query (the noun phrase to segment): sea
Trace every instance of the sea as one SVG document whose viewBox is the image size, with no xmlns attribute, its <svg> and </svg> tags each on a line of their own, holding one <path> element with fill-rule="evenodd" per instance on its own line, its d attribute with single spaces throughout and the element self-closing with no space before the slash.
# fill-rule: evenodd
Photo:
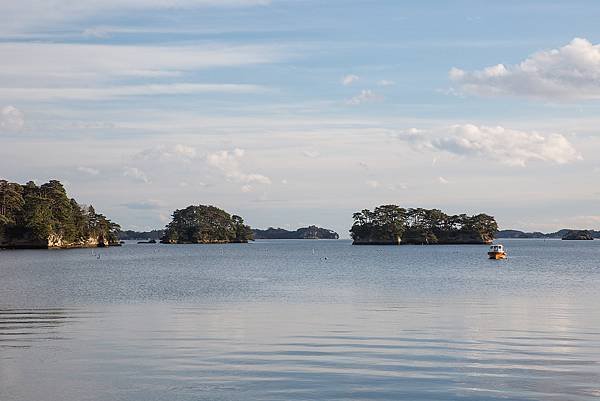
<svg viewBox="0 0 600 401">
<path fill-rule="evenodd" d="M 352 246 L 349 240 L 261 240 L 246 244 L 208 245 L 172 245 L 127 243 L 121 247 L 98 249 L 0 251 L 0 401 L 57 401 L 342 400 L 554 400 L 559 401 L 600 400 L 600 241 L 520 240 L 502 240 L 509 254 L 508 260 L 487 260 L 487 246 L 472 245 L 416 246 Z"/>
</svg>

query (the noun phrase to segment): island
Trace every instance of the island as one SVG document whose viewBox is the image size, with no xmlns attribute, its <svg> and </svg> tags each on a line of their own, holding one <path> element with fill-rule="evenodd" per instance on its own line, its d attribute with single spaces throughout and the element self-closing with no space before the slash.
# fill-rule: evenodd
<svg viewBox="0 0 600 401">
<path fill-rule="evenodd" d="M 437 209 L 410 208 L 406 209 L 396 205 L 383 205 L 376 207 L 373 211 L 366 209 L 353 214 L 354 223 L 350 231 L 354 245 L 374 245 L 427 244 L 431 245 L 440 244 L 490 244 L 493 240 L 498 227 L 494 217 L 484 214 L 469 216 L 465 214 L 455 215 L 448 215 Z"/>
<path fill-rule="evenodd" d="M 587 230 L 572 230 L 567 233 L 560 239 L 565 240 L 594 240 L 594 238 L 591 233 Z"/>
<path fill-rule="evenodd" d="M 120 231 L 118 235 L 120 240 L 147 240 L 145 241 L 154 240 L 156 241 L 161 239 L 165 235 L 165 230 L 159 229 L 161 230 L 142 231 L 126 230 Z"/>
<path fill-rule="evenodd" d="M 267 230 L 253 229 L 254 237 L 256 239 L 339 239 L 339 235 L 334 231 L 330 229 L 321 228 L 314 225 L 311 226 L 300 228 L 294 231 L 291 231 L 280 228 L 269 227 Z"/>
<path fill-rule="evenodd" d="M 242 217 L 235 215 L 231 215 L 225 211 L 214 206 L 201 205 L 195 206 L 192 205 L 182 209 L 175 210 L 172 215 L 172 220 L 166 227 L 164 236 L 160 239 L 162 244 L 205 244 L 228 243 L 245 243 L 254 239 L 252 231 L 248 225 L 245 225 Z"/>
<path fill-rule="evenodd" d="M 25 249 L 72 248 L 116 246 L 120 245 L 118 238 L 119 225 L 112 222 L 103 215 L 96 212 L 93 206 L 80 205 L 74 198 L 69 199 L 61 181 L 52 180 L 38 187 L 32 180 L 23 185 L 0 179 L 0 248 Z"/>
<path fill-rule="evenodd" d="M 586 230 L 564 229 L 559 230 L 555 232 L 548 233 L 536 232 L 523 232 L 525 231 L 507 229 L 498 231 L 496 238 L 506 238 L 529 239 L 533 238 L 536 239 L 561 239 L 566 236 L 570 233 L 574 231 L 585 231 L 593 238 L 600 238 L 600 231 L 594 230 Z"/>
</svg>

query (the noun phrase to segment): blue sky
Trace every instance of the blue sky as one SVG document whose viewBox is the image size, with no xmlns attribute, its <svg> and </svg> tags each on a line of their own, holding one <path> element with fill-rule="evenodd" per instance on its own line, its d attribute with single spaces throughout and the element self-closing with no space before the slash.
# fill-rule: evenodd
<svg viewBox="0 0 600 401">
<path fill-rule="evenodd" d="M 27 0 L 0 4 L 0 173 L 12 181 L 61 179 L 77 200 L 94 205 L 126 228 L 162 228 L 173 209 L 201 203 L 215 204 L 242 215 L 255 227 L 294 227 L 315 223 L 347 233 L 352 211 L 391 202 L 405 206 L 438 207 L 452 213 L 486 212 L 496 216 L 502 227 L 547 231 L 564 227 L 600 228 L 599 150 L 600 48 L 600 5 L 593 1 L 429 1 L 107 0 L 101 1 Z"/>
</svg>

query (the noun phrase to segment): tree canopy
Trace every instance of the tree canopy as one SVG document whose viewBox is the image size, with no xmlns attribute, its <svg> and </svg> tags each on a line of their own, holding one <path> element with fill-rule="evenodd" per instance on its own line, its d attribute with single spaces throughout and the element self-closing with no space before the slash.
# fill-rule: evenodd
<svg viewBox="0 0 600 401">
<path fill-rule="evenodd" d="M 225 211 L 214 206 L 199 205 L 197 206 L 189 206 L 184 209 L 175 210 L 172 215 L 173 219 L 166 227 L 165 234 L 162 240 L 165 243 L 215 243 L 238 242 L 246 242 L 253 239 L 253 234 L 251 228 L 245 224 L 242 217 L 235 215 L 231 215 Z"/>
<path fill-rule="evenodd" d="M 372 211 L 367 209 L 353 214 L 354 223 L 350 231 L 352 237 L 356 243 L 398 243 L 421 244 L 456 243 L 486 243 L 491 241 L 498 229 L 497 223 L 493 217 L 486 214 L 481 214 L 470 216 L 465 214 L 455 215 L 448 215 L 438 209 L 411 208 L 407 209 L 394 205 L 381 205 Z"/>
<path fill-rule="evenodd" d="M 97 243 L 103 245 L 118 242 L 117 234 L 120 228 L 118 224 L 112 222 L 103 215 L 96 213 L 93 207 L 81 205 L 74 199 L 69 199 L 63 185 L 57 180 L 51 180 L 38 187 L 32 180 L 23 185 L 9 182 L 5 180 L 0 180 L 0 246 L 10 246 L 16 242 L 25 245 L 29 243 L 33 246 L 46 246 L 52 236 L 68 246 L 77 246 L 85 243 L 91 238 L 97 239 Z"/>
</svg>

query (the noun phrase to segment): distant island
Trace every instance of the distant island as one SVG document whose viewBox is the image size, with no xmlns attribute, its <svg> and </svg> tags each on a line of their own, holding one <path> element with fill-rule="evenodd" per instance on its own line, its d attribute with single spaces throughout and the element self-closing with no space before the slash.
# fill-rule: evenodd
<svg viewBox="0 0 600 401">
<path fill-rule="evenodd" d="M 0 248 L 40 249 L 118 246 L 119 242 L 117 234 L 120 228 L 118 224 L 112 222 L 103 215 L 96 212 L 93 207 L 80 205 L 75 199 L 70 199 L 60 181 L 52 180 L 38 187 L 32 180 L 23 185 L 9 182 L 5 180 L 0 180 Z"/>
<path fill-rule="evenodd" d="M 254 237 L 256 239 L 339 239 L 339 235 L 334 231 L 330 229 L 321 228 L 314 225 L 311 226 L 300 228 L 294 231 L 291 231 L 280 228 L 269 227 L 267 230 L 253 229 Z"/>
<path fill-rule="evenodd" d="M 394 205 L 381 205 L 372 211 L 367 209 L 353 214 L 354 223 L 350 231 L 354 245 L 363 245 L 438 244 L 487 244 L 491 243 L 498 228 L 494 217 L 484 214 L 469 216 L 465 214 L 455 215 L 448 215 L 437 209 L 431 209 L 415 208 L 407 209 Z"/>
<path fill-rule="evenodd" d="M 159 230 L 143 231 L 125 230 L 118 233 L 119 240 L 160 240 L 165 234 L 165 229 L 157 229 Z"/>
<path fill-rule="evenodd" d="M 600 231 L 592 230 L 561 229 L 555 232 L 550 233 L 534 232 L 527 232 L 516 230 L 501 230 L 497 232 L 496 238 L 521 238 L 525 239 L 530 238 L 538 238 L 542 239 L 546 238 L 551 239 L 561 239 L 573 232 L 584 231 L 588 232 L 590 237 L 595 238 L 600 238 Z"/>
<path fill-rule="evenodd" d="M 594 240 L 593 236 L 591 235 L 590 231 L 586 230 L 572 230 L 565 235 L 560 239 L 565 240 Z"/>
<path fill-rule="evenodd" d="M 161 239 L 161 243 L 170 244 L 200 244 L 223 243 L 246 243 L 254 238 L 251 228 L 245 224 L 242 217 L 235 215 L 231 215 L 225 211 L 214 206 L 199 205 L 173 211 L 173 219 L 166 227 L 164 235 Z"/>
</svg>

